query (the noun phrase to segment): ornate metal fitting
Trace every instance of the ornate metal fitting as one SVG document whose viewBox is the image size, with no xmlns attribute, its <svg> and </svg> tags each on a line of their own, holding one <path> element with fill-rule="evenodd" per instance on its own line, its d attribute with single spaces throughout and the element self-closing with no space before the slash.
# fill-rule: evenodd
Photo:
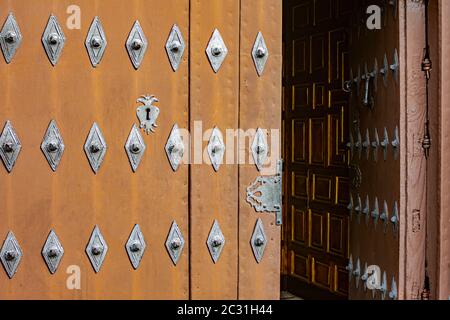
<svg viewBox="0 0 450 320">
<path fill-rule="evenodd" d="M 151 132 L 154 133 L 158 126 L 156 122 L 160 112 L 159 108 L 153 105 L 155 103 L 160 101 L 153 95 L 145 95 L 137 99 L 137 103 L 142 103 L 143 105 L 138 107 L 136 111 L 137 116 L 140 122 L 140 128 L 144 130 L 147 135 Z"/>
<path fill-rule="evenodd" d="M 0 155 L 5 166 L 8 172 L 11 172 L 21 151 L 21 143 L 10 121 L 7 121 L 2 132 L 0 136 Z"/>
<path fill-rule="evenodd" d="M 392 226 L 394 234 L 398 231 L 399 218 L 398 205 L 397 201 L 395 201 L 394 204 L 393 213 L 391 218 L 390 221 L 392 224 Z"/>
<path fill-rule="evenodd" d="M 225 145 L 224 143 L 222 134 L 219 128 L 215 127 L 212 132 L 207 148 L 208 154 L 209 156 L 214 169 L 217 172 L 223 162 L 223 159 L 225 151 Z"/>
<path fill-rule="evenodd" d="M 383 210 L 380 216 L 380 220 L 384 223 L 383 224 L 384 233 L 387 233 L 387 228 L 389 220 L 389 210 L 388 206 L 387 201 L 384 201 L 383 208 Z"/>
<path fill-rule="evenodd" d="M 136 171 L 146 150 L 146 145 L 143 139 L 141 134 L 136 125 L 133 125 L 125 146 L 125 149 L 131 165 L 133 172 L 137 172 Z"/>
<path fill-rule="evenodd" d="M 265 66 L 269 56 L 269 52 L 266 45 L 264 38 L 261 32 L 258 32 L 258 34 L 255 41 L 252 52 L 252 56 L 257 72 L 259 76 L 262 76 Z"/>
<path fill-rule="evenodd" d="M 66 39 L 63 31 L 55 15 L 51 15 L 49 19 L 45 30 L 42 38 L 42 42 L 48 57 L 53 66 L 57 64 L 62 52 Z"/>
<path fill-rule="evenodd" d="M 52 120 L 50 123 L 43 140 L 41 144 L 41 149 L 45 156 L 49 164 L 53 171 L 56 171 L 61 159 L 64 152 L 65 147 L 64 142 L 57 125 L 55 120 Z"/>
<path fill-rule="evenodd" d="M 166 43 L 166 51 L 168 55 L 170 63 L 174 71 L 177 71 L 179 67 L 181 61 L 185 50 L 185 43 L 181 32 L 178 26 L 175 23 L 172 28 Z"/>
<path fill-rule="evenodd" d="M 362 201 L 360 195 L 358 194 L 355 207 L 354 210 L 355 213 L 357 218 L 357 222 L 360 223 L 360 218 L 362 210 Z"/>
<path fill-rule="evenodd" d="M 353 273 L 353 259 L 352 255 L 350 255 L 348 263 L 345 269 L 348 271 L 349 279 L 349 283 L 352 279 Z"/>
<path fill-rule="evenodd" d="M 400 146 L 400 144 L 399 131 L 397 126 L 394 130 L 394 136 L 392 141 L 391 144 L 393 148 L 394 158 L 394 160 L 397 160 L 399 152 Z"/>
<path fill-rule="evenodd" d="M 95 226 L 86 249 L 86 252 L 93 267 L 96 273 L 99 272 L 105 258 L 108 250 L 108 246 L 103 237 L 98 226 Z"/>
<path fill-rule="evenodd" d="M 365 222 L 367 226 L 369 222 L 370 212 L 370 200 L 369 195 L 366 196 L 365 205 L 363 211 L 362 211 L 365 216 Z"/>
<path fill-rule="evenodd" d="M 371 144 L 373 152 L 373 159 L 376 163 L 378 160 L 378 150 L 380 146 L 380 142 L 377 128 L 375 128 L 374 131 L 374 139 Z"/>
<path fill-rule="evenodd" d="M 13 14 L 11 12 L 4 24 L 2 29 L 0 32 L 0 45 L 5 59 L 8 64 L 11 62 L 22 41 L 22 35 L 19 27 Z"/>
<path fill-rule="evenodd" d="M 382 282 L 378 289 L 378 291 L 380 291 L 381 296 L 381 300 L 385 300 L 387 292 L 387 275 L 385 271 L 384 270 L 382 278 Z"/>
<path fill-rule="evenodd" d="M 354 145 L 357 151 L 358 155 L 358 159 L 361 160 L 362 148 L 362 137 L 360 132 L 358 128 L 357 135 L 357 139 Z"/>
<path fill-rule="evenodd" d="M 397 285 L 394 276 L 392 279 L 391 285 L 391 289 L 388 295 L 391 300 L 396 300 L 398 297 Z"/>
<path fill-rule="evenodd" d="M 103 56 L 106 49 L 107 44 L 107 40 L 102 25 L 98 16 L 96 16 L 93 21 L 90 27 L 88 34 L 86 38 L 85 45 L 87 49 L 92 66 L 95 67 L 101 62 Z"/>
<path fill-rule="evenodd" d="M 219 31 L 215 29 L 210 40 L 206 49 L 206 53 L 213 69 L 216 74 L 219 70 L 228 53 L 228 50 L 223 40 Z"/>
<path fill-rule="evenodd" d="M 383 139 L 380 143 L 381 148 L 382 146 L 384 159 L 386 162 L 387 158 L 388 152 L 389 141 L 389 137 L 387 128 L 385 126 L 384 131 L 384 135 Z"/>
<path fill-rule="evenodd" d="M 279 160 L 277 164 L 277 174 L 273 176 L 259 176 L 247 189 L 247 202 L 258 212 L 272 212 L 276 214 L 276 225 L 282 225 L 282 181 L 283 161 Z"/>
<path fill-rule="evenodd" d="M 363 105 L 366 107 L 373 108 L 375 103 L 374 97 L 371 93 L 370 86 L 372 80 L 373 86 L 375 92 L 377 88 L 377 78 L 378 72 L 377 61 L 375 60 L 374 70 L 370 72 L 368 70 L 367 62 L 365 65 L 365 72 L 362 76 L 361 79 L 365 81 L 365 88 L 363 100 Z"/>
<path fill-rule="evenodd" d="M 346 146 L 347 148 L 350 152 L 350 158 L 353 158 L 354 148 L 355 146 L 353 136 L 350 132 L 349 138 L 349 142 L 347 142 Z"/>
<path fill-rule="evenodd" d="M 267 245 L 267 238 L 264 229 L 263 223 L 261 219 L 259 218 L 256 223 L 251 240 L 250 245 L 251 243 L 252 250 L 257 263 L 260 263 L 263 257 L 265 249 Z"/>
<path fill-rule="evenodd" d="M 353 196 L 350 192 L 349 199 L 349 203 L 347 207 L 347 211 L 348 210 L 350 211 L 350 215 L 353 211 L 354 205 Z"/>
<path fill-rule="evenodd" d="M 84 149 L 90 164 L 94 172 L 97 173 L 104 159 L 107 150 L 107 146 L 101 131 L 97 124 L 98 123 L 94 123 L 90 131 L 84 147 Z"/>
<path fill-rule="evenodd" d="M 180 164 L 181 164 L 184 154 L 185 149 L 183 141 L 180 134 L 179 129 L 176 123 L 173 127 L 167 142 L 165 146 L 165 150 L 171 166 L 173 171 L 177 171 Z"/>
<path fill-rule="evenodd" d="M 358 258 L 357 257 L 356 266 L 352 273 L 355 278 L 355 286 L 358 290 L 359 287 L 359 284 L 361 276 L 361 274 L 360 259 Z"/>
<path fill-rule="evenodd" d="M 175 266 L 177 264 L 182 253 L 184 247 L 185 241 L 181 232 L 176 222 L 177 221 L 174 221 L 171 226 L 165 245 L 171 259 Z"/>
<path fill-rule="evenodd" d="M 387 87 L 388 85 L 389 66 L 387 56 L 385 53 L 383 60 L 383 66 L 384 67 L 380 68 L 379 72 L 382 77 L 384 86 Z"/>
<path fill-rule="evenodd" d="M 399 79 L 399 60 L 398 53 L 397 49 L 395 49 L 393 57 L 393 65 L 392 63 L 389 67 L 392 72 L 396 83 L 398 83 Z"/>
<path fill-rule="evenodd" d="M 369 160 L 370 153 L 370 149 L 371 145 L 369 129 L 367 129 L 366 132 L 365 139 L 363 143 L 362 142 L 362 147 L 365 152 L 366 159 Z"/>
<path fill-rule="evenodd" d="M 267 159 L 268 152 L 268 148 L 265 131 L 260 128 L 258 128 L 254 137 L 253 142 L 251 148 L 253 159 L 258 170 L 259 171 L 261 171 Z"/>
<path fill-rule="evenodd" d="M 219 221 L 215 220 L 212 227 L 208 237 L 207 242 L 208 249 L 210 253 L 214 263 L 217 263 L 222 251 L 225 244 L 225 239 L 218 222 Z"/>
<path fill-rule="evenodd" d="M 378 199 L 376 196 L 374 202 L 374 207 L 371 213 L 371 215 L 375 225 L 376 226 L 380 217 L 379 206 Z"/>
<path fill-rule="evenodd" d="M 126 250 L 132 265 L 135 270 L 139 267 L 141 261 L 146 248 L 146 243 L 143 235 L 138 224 L 137 223 L 134 227 L 126 244 Z"/>
<path fill-rule="evenodd" d="M 64 250 L 55 232 L 52 229 L 47 238 L 42 251 L 42 255 L 48 267 L 51 274 L 54 274 L 57 270 L 61 260 L 64 254 Z"/>
<path fill-rule="evenodd" d="M 369 279 L 368 266 L 366 261 L 364 268 L 364 271 L 362 275 L 361 276 L 361 281 L 363 282 L 364 290 L 365 292 L 367 289 L 367 280 Z"/>
<path fill-rule="evenodd" d="M 140 25 L 139 21 L 136 21 L 133 26 L 126 43 L 126 47 L 130 58 L 136 70 L 139 68 L 145 55 L 148 46 L 148 42 L 146 37 Z"/>
<path fill-rule="evenodd" d="M 11 280 L 16 272 L 22 258 L 23 254 L 18 242 L 13 233 L 10 231 L 7 236 L 0 251 L 0 260 L 4 268 L 7 273 Z"/>
</svg>

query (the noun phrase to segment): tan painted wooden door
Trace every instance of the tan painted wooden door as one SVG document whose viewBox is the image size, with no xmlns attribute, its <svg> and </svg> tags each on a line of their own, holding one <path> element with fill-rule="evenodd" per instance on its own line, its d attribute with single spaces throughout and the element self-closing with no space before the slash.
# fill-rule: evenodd
<svg viewBox="0 0 450 320">
<path fill-rule="evenodd" d="M 0 17 L 5 21 L 11 11 L 22 35 L 2 32 L 2 45 L 10 46 L 20 40 L 20 45 L 9 63 L 0 61 L 0 122 L 7 123 L 2 147 L 6 166 L 18 152 L 14 167 L 0 169 L 0 237 L 4 247 L 2 258 L 6 272 L 0 272 L 0 298 L 5 299 L 21 298 L 54 299 L 196 299 L 279 298 L 280 227 L 275 225 L 274 215 L 256 212 L 246 201 L 246 188 L 260 175 L 254 164 L 224 163 L 216 173 L 210 163 L 201 162 L 213 127 L 220 128 L 227 146 L 224 160 L 240 153 L 233 149 L 235 135 L 225 136 L 226 129 L 251 128 L 279 129 L 281 96 L 281 3 L 268 0 L 236 0 L 230 1 L 190 0 L 87 0 L 65 1 L 47 0 L 35 1 L 0 1 Z M 191 164 L 184 162 L 174 171 L 165 151 L 175 152 L 181 148 L 165 147 L 175 123 L 181 129 L 191 129 Z M 219 31 L 229 53 L 218 71 L 214 73 L 205 51 L 215 28 Z M 184 40 L 185 48 L 177 70 L 172 67 L 165 46 L 175 23 Z M 258 76 L 252 56 L 252 51 L 258 32 L 263 33 L 269 56 L 263 74 Z M 262 218 L 267 242 L 263 259 L 258 264 L 252 251 L 251 239 L 258 218 Z M 212 258 L 206 242 L 214 221 L 218 222 L 226 243 L 216 262 Z M 41 145 L 52 119 L 56 125 L 65 145 L 59 166 L 53 170 L 43 153 L 50 153 L 51 163 L 62 150 L 62 140 L 56 139 Z M 147 135 L 143 129 L 132 130 L 141 120 L 150 124 L 157 110 L 153 106 L 160 108 L 154 131 Z M 62 34 L 54 24 L 42 43 L 42 38 L 51 13 L 56 17 L 65 38 L 62 49 Z M 95 16 L 100 18 L 104 36 L 96 24 L 93 28 L 97 39 L 85 41 Z M 104 53 L 96 68 L 90 60 L 86 46 L 94 50 L 94 59 L 100 59 L 99 51 L 106 45 Z M 148 43 L 144 56 L 145 40 L 140 31 L 130 31 L 137 20 Z M 182 40 L 175 47 L 169 46 L 169 55 L 178 55 Z M 132 165 L 141 153 L 143 157 L 134 173 Z M 42 250 L 52 229 L 59 243 L 52 233 L 47 251 Z M 81 26 L 74 25 L 78 8 L 81 15 Z M 143 95 L 155 95 L 159 102 L 144 98 L 136 102 Z M 142 105 L 143 119 L 136 118 L 136 109 Z M 198 145 L 201 163 L 194 163 Z M 251 139 L 247 139 L 247 147 L 242 151 L 247 157 Z M 189 156 L 189 144 L 185 139 L 185 154 Z M 175 221 L 179 229 L 169 233 Z M 132 144 L 124 147 L 131 133 Z M 100 168 L 95 167 L 105 152 Z M 137 224 L 141 233 L 132 233 Z M 61 53 L 56 64 L 55 57 L 61 48 Z M 200 120 L 202 129 L 194 131 Z M 276 142 L 272 154 L 278 154 Z M 49 57 L 44 48 L 50 46 Z M 170 255 L 175 250 L 176 261 Z"/>
<path fill-rule="evenodd" d="M 345 145 L 348 134 L 348 122 L 349 112 L 348 95 L 342 91 L 342 85 L 349 69 L 348 60 L 348 51 L 350 43 L 349 23 L 353 8 L 351 1 L 285 1 L 285 20 L 284 41 L 285 49 L 284 91 L 285 97 L 284 109 L 286 174 L 286 211 L 287 223 L 284 234 L 287 279 L 286 280 L 287 289 L 305 298 L 328 298 L 333 299 L 346 298 L 348 291 L 346 265 L 348 255 L 349 229 L 349 214 L 346 208 L 349 194 L 349 160 Z"/>
</svg>

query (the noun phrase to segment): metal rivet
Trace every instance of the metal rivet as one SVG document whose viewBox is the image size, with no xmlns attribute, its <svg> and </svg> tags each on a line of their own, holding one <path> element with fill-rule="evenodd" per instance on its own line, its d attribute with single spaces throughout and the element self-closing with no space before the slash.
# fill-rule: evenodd
<svg viewBox="0 0 450 320">
<path fill-rule="evenodd" d="M 17 34 L 15 32 L 11 31 L 10 31 L 8 32 L 7 32 L 4 38 L 5 40 L 8 44 L 12 44 L 16 42 L 17 40 Z"/>
<path fill-rule="evenodd" d="M 175 53 L 176 53 L 180 50 L 181 46 L 181 43 L 179 41 L 175 40 L 175 42 L 174 40 L 170 46 L 170 50 Z"/>
<path fill-rule="evenodd" d="M 58 248 L 59 247 L 53 246 L 49 248 L 47 252 L 47 256 L 50 258 L 55 258 L 59 256 L 60 252 Z"/>
<path fill-rule="evenodd" d="M 57 45 L 59 43 L 60 39 L 59 35 L 56 33 L 52 33 L 48 35 L 47 42 L 51 45 Z"/>
<path fill-rule="evenodd" d="M 130 251 L 135 253 L 141 251 L 142 247 L 142 246 L 139 241 L 135 240 L 130 244 Z"/>
<path fill-rule="evenodd" d="M 11 142 L 7 142 L 3 144 L 2 149 L 3 147 L 4 152 L 9 153 L 15 152 L 14 151 L 14 144 Z"/>
<path fill-rule="evenodd" d="M 59 147 L 59 141 L 55 139 L 52 139 L 52 140 L 48 142 L 46 147 L 47 151 L 53 153 L 57 151 L 58 151 Z"/>
<path fill-rule="evenodd" d="M 93 37 L 91 40 L 91 46 L 94 48 L 100 48 L 102 46 L 103 42 L 101 38 L 99 37 Z"/>
<path fill-rule="evenodd" d="M 96 256 L 97 256 L 101 255 L 103 251 L 103 247 L 101 245 L 97 244 L 95 245 L 93 245 L 91 249 L 91 253 Z"/>
<path fill-rule="evenodd" d="M 17 257 L 17 256 L 16 252 L 12 250 L 9 250 L 5 252 L 4 256 L 6 261 L 14 261 Z"/>
<path fill-rule="evenodd" d="M 133 50 L 139 50 L 141 49 L 143 45 L 143 41 L 139 39 L 134 39 L 132 42 L 132 46 Z"/>
</svg>

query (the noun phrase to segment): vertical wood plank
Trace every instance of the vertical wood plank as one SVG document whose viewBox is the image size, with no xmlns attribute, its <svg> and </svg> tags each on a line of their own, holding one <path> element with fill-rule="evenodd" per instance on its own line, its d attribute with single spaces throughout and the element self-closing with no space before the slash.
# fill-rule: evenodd
<svg viewBox="0 0 450 320">
<path fill-rule="evenodd" d="M 241 142 L 245 142 L 245 149 L 239 150 L 241 160 L 245 160 L 245 164 L 241 164 L 239 168 L 239 299 L 279 299 L 280 289 L 280 243 L 281 227 L 275 225 L 275 214 L 258 214 L 246 201 L 246 189 L 256 178 L 260 174 L 254 164 L 249 162 L 253 160 L 250 150 L 254 133 L 258 127 L 269 131 L 273 129 L 275 143 L 271 145 L 271 166 L 263 170 L 262 174 L 276 174 L 276 163 L 280 156 L 281 97 L 282 35 L 282 2 L 267 0 L 241 0 L 240 61 L 240 94 L 239 127 L 243 130 L 240 137 Z M 251 54 L 256 37 L 260 30 L 263 35 L 270 54 L 262 77 L 258 76 Z M 259 265 L 255 260 L 250 243 L 253 231 L 258 218 L 262 218 L 267 239 L 267 244 L 264 255 Z M 272 136 L 266 137 L 270 145 Z"/>
<path fill-rule="evenodd" d="M 226 144 L 225 129 L 236 129 L 238 125 L 239 81 L 239 0 L 222 1 L 216 0 L 191 0 L 191 35 L 190 90 L 190 123 L 194 146 L 193 162 L 196 156 L 207 159 L 207 155 L 201 155 L 211 135 L 211 131 L 203 136 L 206 140 L 201 144 L 203 132 L 195 132 L 195 123 L 200 120 L 204 131 L 216 126 L 222 131 Z M 191 168 L 191 208 L 190 212 L 191 258 L 191 299 L 237 299 L 238 259 L 238 170 L 236 164 L 224 164 L 216 174 L 211 164 L 193 164 Z M 208 42 L 215 28 L 219 30 L 228 49 L 228 55 L 218 73 L 214 73 L 205 53 Z M 227 242 L 219 259 L 215 265 L 206 246 L 208 235 L 215 219 L 217 219 Z M 234 144 L 227 144 L 229 149 Z"/>
</svg>

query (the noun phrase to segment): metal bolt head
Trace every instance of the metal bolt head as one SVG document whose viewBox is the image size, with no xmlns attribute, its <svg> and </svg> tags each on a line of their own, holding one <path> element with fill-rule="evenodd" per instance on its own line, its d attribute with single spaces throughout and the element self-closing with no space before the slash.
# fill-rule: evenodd
<svg viewBox="0 0 450 320">
<path fill-rule="evenodd" d="M 94 256 L 98 256 L 102 254 L 103 250 L 103 247 L 101 245 L 97 245 L 97 244 L 92 246 L 91 251 Z"/>
<path fill-rule="evenodd" d="M 134 39 L 132 42 L 131 46 L 133 50 L 137 50 L 136 51 L 141 49 L 143 45 L 143 41 L 139 39 Z"/>
<path fill-rule="evenodd" d="M 262 58 L 266 56 L 267 50 L 263 47 L 261 46 L 257 48 L 256 55 L 258 58 Z"/>
<path fill-rule="evenodd" d="M 176 238 L 172 240 L 170 245 L 173 250 L 176 250 L 180 248 L 182 244 L 181 239 L 177 238 Z"/>
<path fill-rule="evenodd" d="M 217 57 L 221 55 L 223 51 L 223 47 L 219 44 L 217 44 L 212 47 L 211 52 L 214 57 Z"/>
<path fill-rule="evenodd" d="M 135 253 L 141 251 L 142 247 L 141 243 L 138 241 L 137 240 L 133 241 L 130 245 L 130 251 Z"/>
<path fill-rule="evenodd" d="M 49 141 L 46 147 L 47 151 L 53 153 L 59 150 L 59 141 L 55 139 L 53 139 Z"/>
<path fill-rule="evenodd" d="M 102 47 L 103 43 L 102 39 L 99 37 L 93 37 L 91 40 L 91 46 L 94 48 L 98 48 Z"/>
<path fill-rule="evenodd" d="M 170 50 L 175 53 L 177 53 L 180 49 L 182 45 L 181 45 L 180 41 L 176 40 L 174 40 L 171 44 L 170 46 Z"/>
<path fill-rule="evenodd" d="M 13 261 L 17 258 L 17 254 L 16 252 L 12 250 L 9 250 L 5 252 L 4 257 L 6 261 Z"/>
<path fill-rule="evenodd" d="M 223 243 L 223 240 L 221 236 L 219 235 L 215 235 L 213 238 L 212 242 L 212 246 L 218 248 L 216 247 L 220 247 Z"/>
<path fill-rule="evenodd" d="M 132 143 L 130 146 L 130 152 L 134 154 L 139 154 L 141 151 L 141 145 L 138 143 Z"/>
<path fill-rule="evenodd" d="M 255 246 L 260 247 L 264 245 L 265 243 L 265 239 L 262 237 L 260 236 L 256 238 L 254 242 Z"/>
<path fill-rule="evenodd" d="M 48 249 L 47 254 L 47 256 L 50 258 L 55 258 L 59 256 L 60 255 L 60 251 L 58 247 L 56 246 L 52 246 Z"/>
<path fill-rule="evenodd" d="M 5 142 L 2 146 L 4 152 L 6 153 L 10 153 L 14 152 L 15 148 L 15 147 L 14 143 L 10 142 Z"/>
<path fill-rule="evenodd" d="M 5 34 L 4 38 L 7 43 L 12 44 L 16 42 L 17 40 L 17 34 L 13 31 L 9 31 Z"/>
<path fill-rule="evenodd" d="M 90 149 L 91 153 L 95 153 L 94 154 L 99 152 L 101 149 L 101 147 L 99 143 L 95 142 L 90 145 Z"/>
<path fill-rule="evenodd" d="M 56 33 L 50 33 L 47 40 L 50 45 L 57 45 L 60 39 L 60 36 Z"/>
</svg>

